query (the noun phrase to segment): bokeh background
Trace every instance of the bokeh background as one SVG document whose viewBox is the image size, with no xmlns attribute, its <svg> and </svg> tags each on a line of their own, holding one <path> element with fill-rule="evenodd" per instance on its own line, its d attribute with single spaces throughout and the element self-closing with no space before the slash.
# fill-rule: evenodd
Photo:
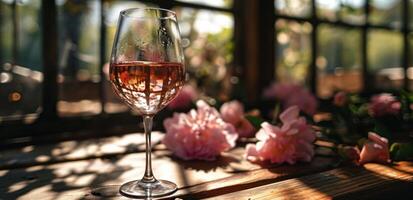
<svg viewBox="0 0 413 200">
<path fill-rule="evenodd" d="M 1 136 L 5 131 L 23 134 L 27 130 L 40 133 L 64 132 L 69 130 L 94 129 L 104 122 L 113 122 L 110 128 L 119 125 L 118 129 L 125 129 L 123 123 L 132 124 L 132 113 L 114 94 L 107 80 L 108 61 L 115 32 L 118 15 L 121 10 L 132 7 L 161 7 L 174 10 L 177 14 L 183 42 L 189 81 L 209 103 L 213 104 L 236 98 L 252 106 L 259 104 L 258 100 L 264 87 L 274 81 L 300 84 L 310 89 L 321 99 L 330 98 L 336 91 L 365 92 L 376 90 L 413 89 L 413 58 L 410 54 L 413 46 L 413 0 L 265 0 L 261 1 L 233 0 L 66 0 L 43 1 L 39 0 L 0 0 L 0 118 Z"/>
</svg>

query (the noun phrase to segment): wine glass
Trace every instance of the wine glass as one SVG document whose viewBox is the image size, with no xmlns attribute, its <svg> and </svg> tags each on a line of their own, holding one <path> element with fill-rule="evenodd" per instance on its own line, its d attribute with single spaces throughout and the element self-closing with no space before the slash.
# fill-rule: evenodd
<svg viewBox="0 0 413 200">
<path fill-rule="evenodd" d="M 128 182 L 122 185 L 119 190 L 122 195 L 130 197 L 152 197 L 163 196 L 176 191 L 177 187 L 174 183 L 164 180 L 157 180 L 153 174 L 151 164 L 151 133 L 153 116 L 172 101 L 182 87 L 185 81 L 185 74 L 184 59 L 179 30 L 175 12 L 169 10 L 157 8 L 133 8 L 121 11 L 111 56 L 110 63 L 110 80 L 114 90 L 119 96 L 124 101 L 134 110 L 142 115 L 145 132 L 146 144 L 146 165 L 144 175 L 142 179 Z"/>
</svg>

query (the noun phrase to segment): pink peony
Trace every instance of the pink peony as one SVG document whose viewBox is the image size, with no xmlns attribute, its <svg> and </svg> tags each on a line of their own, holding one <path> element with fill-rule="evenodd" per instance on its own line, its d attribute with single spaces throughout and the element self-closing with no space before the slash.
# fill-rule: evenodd
<svg viewBox="0 0 413 200">
<path fill-rule="evenodd" d="M 223 104 L 220 109 L 221 116 L 223 120 L 227 122 L 232 124 L 236 129 L 240 137 L 250 137 L 254 135 L 255 131 L 255 129 L 251 123 L 245 118 L 243 105 L 238 101 L 234 100 L 235 101 L 228 102 Z"/>
<path fill-rule="evenodd" d="M 368 110 L 371 116 L 376 117 L 380 117 L 388 115 L 396 115 L 400 112 L 401 104 L 392 94 L 386 93 L 381 93 L 383 94 L 376 95 L 371 98 L 371 102 L 368 106 Z"/>
<path fill-rule="evenodd" d="M 173 109 L 184 109 L 189 107 L 192 101 L 193 102 L 197 97 L 197 93 L 195 88 L 190 85 L 185 85 L 181 90 L 175 99 L 174 99 L 168 104 L 168 108 Z"/>
<path fill-rule="evenodd" d="M 197 159 L 200 160 L 214 160 L 221 152 L 226 151 L 234 147 L 238 136 L 234 128 L 231 124 L 224 122 L 216 109 L 211 107 L 203 101 L 199 101 L 195 104 L 197 105 L 197 110 L 191 110 L 188 114 L 182 113 L 174 113 L 172 118 L 165 119 L 164 126 L 166 130 L 166 134 L 162 142 L 177 156 L 185 160 Z"/>
<path fill-rule="evenodd" d="M 388 141 L 386 138 L 382 137 L 375 133 L 369 131 L 368 136 L 368 140 L 364 145 L 361 151 L 360 156 L 359 164 L 362 165 L 371 162 L 388 163 L 390 160 L 388 145 Z"/>
<path fill-rule="evenodd" d="M 301 110 L 307 114 L 312 115 L 317 111 L 318 103 L 316 97 L 310 92 L 304 88 L 298 85 L 293 84 L 281 83 L 275 83 L 271 85 L 271 86 L 264 90 L 263 96 L 268 99 L 274 98 L 280 100 L 283 106 L 286 108 L 296 105 Z"/>
<path fill-rule="evenodd" d="M 233 101 L 227 102 L 222 105 L 220 109 L 220 111 L 222 118 L 223 119 L 227 122 L 228 122 L 234 125 L 241 121 L 244 115 L 244 110 L 243 106 L 239 101 L 235 100 Z"/>
<path fill-rule="evenodd" d="M 286 162 L 293 165 L 297 161 L 310 161 L 314 155 L 314 148 L 312 143 L 315 139 L 315 133 L 311 126 L 306 122 L 305 118 L 299 116 L 299 108 L 296 106 L 292 106 L 287 109 L 279 116 L 282 123 L 282 127 L 274 126 L 266 122 L 261 124 L 261 129 L 257 132 L 256 136 L 259 141 L 257 144 L 248 144 L 246 148 L 246 156 L 249 161 L 263 161 L 268 160 L 272 163 L 282 163 Z"/>
<path fill-rule="evenodd" d="M 334 102 L 333 100 L 335 106 L 341 107 L 345 105 L 345 103 L 346 105 L 348 100 L 347 97 L 347 93 L 342 91 L 339 92 L 334 95 Z"/>
</svg>

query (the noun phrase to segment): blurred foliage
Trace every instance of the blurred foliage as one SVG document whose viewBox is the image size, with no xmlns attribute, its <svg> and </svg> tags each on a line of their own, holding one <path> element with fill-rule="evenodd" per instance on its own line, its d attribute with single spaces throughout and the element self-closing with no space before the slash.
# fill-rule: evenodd
<svg viewBox="0 0 413 200">
<path fill-rule="evenodd" d="M 317 11 L 317 15 L 321 18 L 330 20 L 335 21 L 344 21 L 350 23 L 356 24 L 360 24 L 365 22 L 364 6 L 366 0 L 316 0 Z"/>
<path fill-rule="evenodd" d="M 318 54 L 316 59 L 316 63 L 318 76 L 317 88 L 318 96 L 323 97 L 328 97 L 338 90 L 342 90 L 350 92 L 359 92 L 362 88 L 361 61 L 361 31 L 357 29 L 348 29 L 330 25 L 320 25 L 318 31 Z"/>
<path fill-rule="evenodd" d="M 233 62 L 234 42 L 233 44 L 234 17 L 231 13 L 179 7 L 174 7 L 178 13 L 185 51 L 186 61 L 191 83 L 198 86 L 203 94 L 221 101 L 232 97 L 231 90 L 244 84 L 239 78 Z M 98 66 L 100 19 L 99 1 L 57 0 L 59 37 L 59 59 L 60 73 L 66 76 L 73 76 L 78 80 L 79 76 L 85 81 L 96 82 L 100 80 L 99 73 L 102 66 Z M 322 79 L 319 90 L 327 91 L 317 94 L 324 98 L 347 86 L 354 84 L 349 91 L 354 92 L 358 91 L 360 79 L 361 47 L 360 29 L 354 28 L 343 28 L 321 24 L 317 33 L 318 48 L 317 59 L 317 73 L 333 80 L 333 84 L 327 84 L 327 79 Z M 308 23 L 303 23 L 290 20 L 278 19 L 275 24 L 276 32 L 276 79 L 283 82 L 292 82 L 307 85 L 311 55 L 311 35 L 314 28 Z M 403 77 L 401 69 L 402 39 L 400 32 L 394 32 L 370 29 L 368 33 L 368 57 L 369 71 L 375 79 L 378 87 L 389 88 L 399 87 Z M 38 71 L 42 70 L 40 9 L 42 1 L 38 0 L 17 1 L 18 21 L 18 54 L 16 58 L 17 64 Z M 364 24 L 364 8 L 365 0 L 316 0 L 316 15 L 324 20 L 341 21 L 353 24 Z M 0 0 L 0 35 L 0 64 L 12 62 L 13 24 L 11 6 L 12 0 Z M 399 27 L 401 20 L 401 0 L 370 0 L 370 15 L 369 22 L 373 24 L 381 24 Z M 106 0 L 104 4 L 106 32 L 106 58 L 109 56 L 115 32 L 117 19 L 120 10 L 128 7 L 157 6 L 153 4 L 132 1 Z M 300 17 L 311 17 L 310 0 L 274 0 L 275 13 Z M 234 0 L 203 1 L 199 0 L 180 0 L 186 2 L 224 8 L 232 8 Z M 77 61 L 72 63 L 63 55 L 68 54 L 72 48 L 72 59 Z M 70 75 L 62 69 L 74 68 L 77 73 Z M 77 34 L 77 42 L 70 38 L 70 34 Z M 410 10 L 413 10 L 413 0 L 409 0 Z M 411 37 L 409 46 L 413 49 L 413 37 Z M 349 80 L 343 79 L 348 74 Z M 237 90 L 238 94 L 244 90 Z"/>
<path fill-rule="evenodd" d="M 385 0 L 387 1 L 379 0 L 370 0 L 370 11 L 369 22 L 373 24 L 384 24 L 389 25 L 395 27 L 400 27 L 401 25 L 401 16 L 402 0 Z M 413 8 L 413 7 L 410 3 L 410 7 Z"/>
<path fill-rule="evenodd" d="M 224 94 L 224 96 L 229 94 L 229 90 L 225 83 L 230 79 L 232 72 L 233 50 L 234 46 L 233 41 L 233 16 L 228 13 L 177 7 L 173 9 L 177 12 L 180 25 L 186 61 L 187 71 L 189 74 L 190 82 L 195 82 L 202 94 L 208 96 L 222 100 Z"/>
<path fill-rule="evenodd" d="M 275 9 L 277 14 L 289 15 L 301 17 L 309 17 L 311 13 L 311 1 L 309 0 L 276 0 L 274 1 Z"/>
<path fill-rule="evenodd" d="M 290 82 L 304 84 L 306 83 L 308 78 L 307 76 L 309 68 L 311 56 L 311 48 L 310 50 L 311 43 L 310 36 L 312 29 L 311 25 L 308 23 L 300 23 L 292 21 L 282 20 L 278 20 L 276 23 L 276 42 L 277 40 L 276 49 L 276 59 L 277 63 L 276 72 L 276 79 L 281 82 Z"/>
<path fill-rule="evenodd" d="M 369 68 L 372 72 L 376 72 L 381 69 L 392 67 L 401 67 L 401 61 L 402 45 L 403 43 L 402 38 L 402 34 L 396 32 L 376 30 L 369 31 L 368 40 L 368 56 Z"/>
<path fill-rule="evenodd" d="M 232 5 L 234 0 L 201 0 L 176 0 L 178 1 L 192 3 L 197 4 L 201 4 L 215 7 L 226 8 L 231 8 Z"/>
<path fill-rule="evenodd" d="M 41 36 L 40 12 L 41 0 L 32 0 L 30 1 L 19 1 L 16 5 L 17 15 L 18 35 L 17 54 L 15 60 L 16 64 L 29 67 L 34 70 L 42 71 Z M 9 63 L 13 61 L 12 49 L 13 43 L 13 31 L 12 8 L 11 1 L 0 0 L 0 15 L 1 19 L 0 23 L 0 47 L 1 51 L 0 56 L 0 64 Z"/>
</svg>

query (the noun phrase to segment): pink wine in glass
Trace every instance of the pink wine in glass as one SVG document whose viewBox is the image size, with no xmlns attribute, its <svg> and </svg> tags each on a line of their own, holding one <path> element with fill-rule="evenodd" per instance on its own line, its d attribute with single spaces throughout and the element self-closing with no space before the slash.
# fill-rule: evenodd
<svg viewBox="0 0 413 200">
<path fill-rule="evenodd" d="M 130 62 L 126 62 L 111 64 L 110 71 L 110 79 L 117 94 L 133 108 L 135 108 L 140 114 L 153 115 L 163 108 L 173 99 L 184 84 L 185 80 L 185 71 L 182 63 L 168 62 L 157 62 L 135 61 Z"/>
</svg>

